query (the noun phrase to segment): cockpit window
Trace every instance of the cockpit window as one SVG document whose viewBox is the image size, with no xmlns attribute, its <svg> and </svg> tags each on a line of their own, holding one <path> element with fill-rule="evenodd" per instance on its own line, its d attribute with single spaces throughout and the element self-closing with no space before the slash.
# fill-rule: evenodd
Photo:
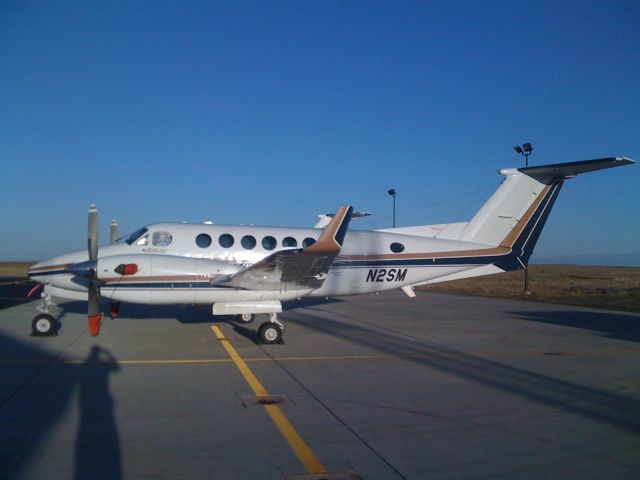
<svg viewBox="0 0 640 480">
<path fill-rule="evenodd" d="M 152 233 L 152 245 L 156 247 L 168 247 L 172 241 L 172 237 L 171 233 L 163 231 L 157 231 Z"/>
<path fill-rule="evenodd" d="M 149 233 L 146 233 L 136 241 L 136 245 L 141 246 L 145 246 L 149 244 Z"/>
<path fill-rule="evenodd" d="M 142 229 L 137 230 L 129 235 L 125 240 L 128 245 L 130 245 L 147 232 L 147 227 L 140 228 Z"/>
</svg>

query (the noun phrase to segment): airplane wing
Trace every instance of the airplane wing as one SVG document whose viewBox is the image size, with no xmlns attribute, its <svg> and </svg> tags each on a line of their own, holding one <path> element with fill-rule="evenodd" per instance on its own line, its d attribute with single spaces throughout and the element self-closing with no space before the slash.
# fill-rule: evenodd
<svg viewBox="0 0 640 480">
<path fill-rule="evenodd" d="M 281 250 L 270 255 L 226 279 L 222 284 L 252 290 L 287 290 L 316 289 L 321 286 L 331 265 L 341 250 L 343 242 L 347 232 L 353 209 L 351 206 L 342 206 L 335 215 L 314 244 L 306 248 Z"/>
</svg>

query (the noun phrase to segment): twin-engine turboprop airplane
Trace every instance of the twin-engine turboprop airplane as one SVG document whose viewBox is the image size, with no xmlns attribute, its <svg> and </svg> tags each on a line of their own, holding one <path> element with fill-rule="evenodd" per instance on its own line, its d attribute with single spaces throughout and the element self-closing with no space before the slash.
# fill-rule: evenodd
<svg viewBox="0 0 640 480">
<path fill-rule="evenodd" d="M 53 297 L 88 301 L 88 320 L 90 335 L 98 335 L 103 317 L 100 307 L 100 297 L 112 303 L 112 317 L 118 316 L 119 302 L 150 304 L 210 304 L 214 315 L 236 315 L 239 322 L 250 323 L 256 314 L 268 314 L 270 319 L 259 327 L 260 340 L 268 344 L 280 342 L 284 326 L 277 318 L 284 302 L 304 297 L 321 297 L 363 294 L 401 288 L 409 297 L 414 296 L 412 286 L 504 272 L 525 267 L 565 179 L 587 172 L 636 163 L 624 156 L 534 167 L 501 169 L 499 173 L 506 179 L 469 222 L 364 231 L 347 230 L 354 211 L 351 206 L 342 206 L 332 218 L 326 216 L 323 228 L 292 228 L 205 224 L 161 223 L 149 225 L 98 250 L 98 220 L 95 205 L 89 209 L 88 251 L 77 251 L 36 264 L 28 272 L 32 279 L 44 285 L 43 302 L 32 324 L 34 334 L 47 335 L 55 331 L 56 319 L 50 313 Z"/>
</svg>

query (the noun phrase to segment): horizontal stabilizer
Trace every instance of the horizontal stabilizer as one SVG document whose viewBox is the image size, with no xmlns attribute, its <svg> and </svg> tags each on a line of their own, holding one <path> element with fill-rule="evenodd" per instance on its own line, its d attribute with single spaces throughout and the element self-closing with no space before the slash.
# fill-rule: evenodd
<svg viewBox="0 0 640 480">
<path fill-rule="evenodd" d="M 517 170 L 527 175 L 534 177 L 548 179 L 560 179 L 573 177 L 579 174 L 636 163 L 635 161 L 625 157 L 609 157 L 597 159 L 589 160 L 558 164 L 520 168 Z"/>
<path fill-rule="evenodd" d="M 322 228 L 326 227 L 335 216 L 337 214 L 331 213 L 321 214 L 317 215 L 318 219 L 319 219 L 313 228 Z M 356 219 L 373 215 L 369 212 L 352 212 L 351 219 Z"/>
</svg>

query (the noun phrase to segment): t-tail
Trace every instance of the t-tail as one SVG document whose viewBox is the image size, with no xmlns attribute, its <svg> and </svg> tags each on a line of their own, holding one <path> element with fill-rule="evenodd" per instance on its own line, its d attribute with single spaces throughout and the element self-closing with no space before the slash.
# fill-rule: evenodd
<svg viewBox="0 0 640 480">
<path fill-rule="evenodd" d="M 565 180 L 574 177 L 579 174 L 631 164 L 636 162 L 626 157 L 610 157 L 598 159 L 532 167 L 503 169 L 498 172 L 506 178 L 502 184 L 463 229 L 458 240 L 460 240 L 500 247 L 504 251 L 510 251 L 510 255 L 505 255 L 494 264 L 503 270 L 511 270 L 523 268 L 527 265 L 539 236 Z"/>
</svg>

